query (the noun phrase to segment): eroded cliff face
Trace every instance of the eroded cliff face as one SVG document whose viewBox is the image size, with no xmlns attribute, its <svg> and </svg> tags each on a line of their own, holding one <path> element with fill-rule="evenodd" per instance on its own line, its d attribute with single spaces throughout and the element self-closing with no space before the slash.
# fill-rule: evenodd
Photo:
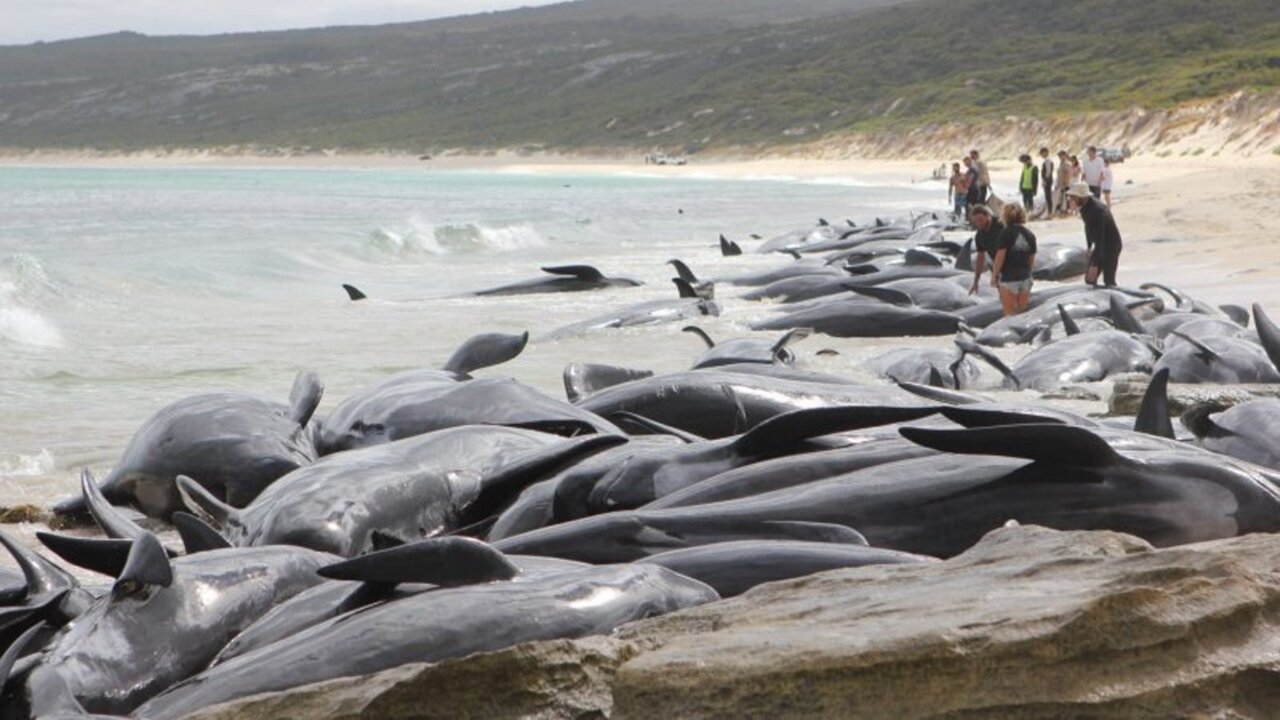
<svg viewBox="0 0 1280 720">
<path fill-rule="evenodd" d="M 762 586 L 740 597 L 628 626 L 611 637 L 536 643 L 432 666 L 409 666 L 366 678 L 346 679 L 206 710 L 196 718 L 404 717 L 674 718 L 899 717 L 1262 717 L 1280 706 L 1280 536 L 1259 535 L 1159 550 L 1134 537 L 1108 532 L 1060 532 L 1032 526 L 995 530 L 969 551 L 945 563 L 915 566 L 880 566 L 833 572 Z"/>
<path fill-rule="evenodd" d="M 1123 111 L 1084 112 L 1047 119 L 1032 117 L 1009 117 L 988 122 L 935 124 L 904 131 L 853 135 L 795 148 L 796 153 L 826 158 L 859 157 L 922 159 L 950 158 L 972 147 L 980 147 L 987 157 L 1014 157 L 1042 145 L 1077 153 L 1086 145 L 1127 148 L 1137 155 L 1194 156 L 1224 153 L 1250 156 L 1273 154 L 1280 145 L 1280 95 L 1243 92 L 1163 110 L 1135 108 Z"/>
</svg>

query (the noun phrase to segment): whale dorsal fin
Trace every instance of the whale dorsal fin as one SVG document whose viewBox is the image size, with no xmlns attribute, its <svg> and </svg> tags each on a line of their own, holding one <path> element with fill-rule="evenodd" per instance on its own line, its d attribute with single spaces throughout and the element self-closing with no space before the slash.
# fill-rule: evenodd
<svg viewBox="0 0 1280 720">
<path fill-rule="evenodd" d="M 134 595 L 150 587 L 167 587 L 172 584 L 173 574 L 168 555 L 156 536 L 150 533 L 145 533 L 133 541 L 124 567 L 112 588 L 112 597 L 117 600 Z"/>
<path fill-rule="evenodd" d="M 1222 412 L 1225 408 L 1215 403 L 1209 402 L 1201 402 L 1192 406 L 1183 412 L 1181 419 L 1183 425 L 1199 439 L 1227 437 L 1233 433 L 1214 422 L 1210 416 L 1215 413 Z"/>
<path fill-rule="evenodd" d="M 195 480 L 185 475 L 177 475 L 176 482 L 179 493 L 185 504 L 196 516 L 208 522 L 212 522 L 225 529 L 230 525 L 240 525 L 239 512 L 233 507 L 223 502 L 215 497 Z"/>
<path fill-rule="evenodd" d="M 682 328 L 682 332 L 687 332 L 695 335 L 702 339 L 709 350 L 715 347 L 715 343 L 707 333 L 699 327 L 691 325 Z"/>
<path fill-rule="evenodd" d="M 1124 458 L 1117 454 L 1103 438 L 1084 428 L 1066 424 L 1039 423 L 1031 424 L 1008 425 L 959 430 L 940 430 L 915 427 L 903 427 L 898 430 L 901 435 L 914 443 L 941 451 L 962 454 L 978 454 L 1021 458 L 1041 463 L 1087 467 L 1103 467 L 1124 462 Z"/>
<path fill-rule="evenodd" d="M 1219 358 L 1219 354 L 1203 342 L 1199 340 L 1187 335 L 1179 330 L 1174 330 L 1170 334 L 1178 337 L 1191 344 L 1197 351 L 1197 355 L 1203 362 L 1209 363 Z"/>
<path fill-rule="evenodd" d="M 563 379 L 567 399 L 572 403 L 576 403 L 605 388 L 653 376 L 653 371 L 589 363 L 571 363 L 563 370 Z"/>
<path fill-rule="evenodd" d="M 172 514 L 171 521 L 178 532 L 187 555 L 191 555 L 201 552 L 232 547 L 228 540 L 209 525 L 194 515 L 181 511 Z"/>
<path fill-rule="evenodd" d="M 1248 310 L 1240 306 L 1232 304 L 1224 304 L 1217 307 L 1231 320 L 1243 328 L 1248 328 L 1250 321 L 1250 314 Z"/>
<path fill-rule="evenodd" d="M 1175 437 L 1169 413 L 1167 390 L 1169 368 L 1163 368 L 1154 374 L 1143 397 L 1135 422 L 1134 431 L 1171 439 Z"/>
<path fill-rule="evenodd" d="M 79 587 L 79 583 L 72 575 L 23 544 L 16 541 L 6 533 L 0 531 L 0 543 L 6 547 L 24 576 L 28 597 L 45 593 L 54 593 Z"/>
<path fill-rule="evenodd" d="M 1252 307 L 1254 318 L 1255 330 L 1266 353 L 1275 368 L 1280 372 L 1280 329 L 1270 319 L 1262 309 L 1260 305 L 1255 303 Z"/>
<path fill-rule="evenodd" d="M 683 278 L 678 277 L 671 279 L 677 288 L 680 298 L 689 299 L 700 299 L 701 297 L 691 284 Z"/>
<path fill-rule="evenodd" d="M 585 281 L 596 281 L 603 280 L 604 276 L 597 268 L 587 265 L 565 265 L 561 266 L 545 266 L 540 269 L 544 272 L 555 275 L 575 277 Z"/>
<path fill-rule="evenodd" d="M 736 242 L 728 240 L 722 233 L 719 237 L 720 248 L 723 257 L 729 257 L 742 255 L 742 251 L 740 246 Z"/>
<path fill-rule="evenodd" d="M 134 539 L 147 531 L 128 518 L 110 503 L 103 494 L 92 474 L 87 468 L 81 472 L 81 491 L 90 514 L 108 538 L 123 539 Z"/>
<path fill-rule="evenodd" d="M 1129 310 L 1128 306 L 1121 300 L 1117 294 L 1112 293 L 1109 299 L 1111 319 L 1116 327 L 1128 333 L 1143 335 L 1149 333 L 1146 329 Z"/>
<path fill-rule="evenodd" d="M 330 579 L 382 584 L 425 583 L 446 587 L 452 587 L 509 580 L 519 574 L 519 570 L 503 553 L 484 542 L 467 537 L 449 536 L 418 541 L 378 551 L 320 568 L 317 574 Z"/>
<path fill-rule="evenodd" d="M 349 284 L 344 283 L 342 286 L 351 301 L 359 301 L 367 298 L 366 294 L 354 286 Z"/>
<path fill-rule="evenodd" d="M 667 264 L 671 265 L 676 271 L 679 277 L 687 283 L 691 285 L 697 284 L 699 281 L 691 270 L 682 260 L 673 258 L 667 261 Z"/>
<path fill-rule="evenodd" d="M 930 364 L 929 371 L 928 383 L 931 387 L 940 388 L 945 388 L 946 386 L 941 373 L 936 366 Z"/>
<path fill-rule="evenodd" d="M 1078 325 L 1062 304 L 1057 304 L 1057 308 L 1067 336 L 1079 335 L 1081 331 Z"/>
</svg>

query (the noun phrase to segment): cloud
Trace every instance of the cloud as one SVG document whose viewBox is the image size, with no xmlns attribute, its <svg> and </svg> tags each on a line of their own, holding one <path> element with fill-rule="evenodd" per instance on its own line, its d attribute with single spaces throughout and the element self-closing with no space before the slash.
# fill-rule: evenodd
<svg viewBox="0 0 1280 720">
<path fill-rule="evenodd" d="M 268 0 L 112 0 L 4 0 L 4 22 L 0 24 L 0 44 L 10 45 L 97 35 L 127 30 L 153 35 L 191 34 L 196 35 L 342 25 L 364 25 L 411 21 L 547 4 L 559 0 Z"/>
</svg>

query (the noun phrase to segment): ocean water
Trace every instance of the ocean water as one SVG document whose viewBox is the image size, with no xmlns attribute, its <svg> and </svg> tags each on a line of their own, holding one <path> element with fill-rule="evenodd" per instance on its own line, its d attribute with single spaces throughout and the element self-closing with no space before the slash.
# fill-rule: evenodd
<svg viewBox="0 0 1280 720">
<path fill-rule="evenodd" d="M 616 307 L 675 295 L 667 260 L 677 256 L 707 277 L 767 268 L 786 260 L 752 253 L 752 232 L 766 238 L 816 222 L 907 215 L 915 209 L 942 209 L 944 188 L 936 182 L 892 186 L 850 179 L 818 182 L 789 179 L 657 178 L 641 176 L 578 176 L 413 170 L 0 168 L 0 506 L 25 502 L 46 505 L 74 491 L 81 467 L 104 475 L 141 422 L 162 406 L 190 394 L 220 390 L 244 391 L 285 401 L 296 371 L 315 369 L 327 386 L 321 416 L 349 393 L 401 369 L 439 366 L 460 342 L 479 331 L 530 332 L 535 336 Z M 520 359 L 476 374 L 513 376 L 559 396 L 567 362 L 600 362 L 664 371 L 686 368 L 703 346 L 676 323 L 531 343 Z M 464 293 L 539 275 L 541 265 L 584 263 L 647 283 L 643 287 L 584 293 L 475 298 Z M 857 361 L 894 343 L 814 339 L 796 348 L 817 369 L 854 371 Z M 715 338 L 746 334 L 746 323 L 771 309 L 734 298 L 742 290 L 723 285 L 718 292 L 725 314 L 699 323 Z M 721 258 L 716 239 L 722 232 L 748 251 L 739 258 Z M 370 300 L 352 304 L 340 284 L 354 283 Z M 839 360 L 813 359 L 813 350 L 840 345 Z"/>
</svg>

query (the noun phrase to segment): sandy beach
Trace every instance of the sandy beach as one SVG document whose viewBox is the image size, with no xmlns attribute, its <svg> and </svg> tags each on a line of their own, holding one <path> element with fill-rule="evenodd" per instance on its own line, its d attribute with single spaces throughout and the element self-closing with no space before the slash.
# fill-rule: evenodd
<svg viewBox="0 0 1280 720">
<path fill-rule="evenodd" d="M 1206 154 L 1180 153 L 1140 154 L 1115 167 L 1114 213 L 1126 243 L 1120 273 L 1121 283 L 1162 282 L 1216 303 L 1260 303 L 1280 313 L 1280 158 L 1277 154 L 1224 152 Z M 243 155 L 177 151 L 120 155 L 85 153 L 37 153 L 0 155 L 0 166 L 340 168 L 356 169 L 393 168 L 575 175 L 643 175 L 662 177 L 823 180 L 835 183 L 867 181 L 898 183 L 933 182 L 939 186 L 938 210 L 945 209 L 944 185 L 930 177 L 941 161 L 847 158 L 831 159 L 826 153 L 802 152 L 783 157 L 722 155 L 696 156 L 683 166 L 646 164 L 640 155 L 531 155 L 505 151 L 475 155 L 451 154 L 429 157 L 389 154 Z M 1018 162 L 998 157 L 990 160 L 995 193 L 1014 201 Z M 1033 223 L 1038 232 L 1057 237 L 1084 236 L 1077 220 L 1069 218 Z"/>
</svg>

